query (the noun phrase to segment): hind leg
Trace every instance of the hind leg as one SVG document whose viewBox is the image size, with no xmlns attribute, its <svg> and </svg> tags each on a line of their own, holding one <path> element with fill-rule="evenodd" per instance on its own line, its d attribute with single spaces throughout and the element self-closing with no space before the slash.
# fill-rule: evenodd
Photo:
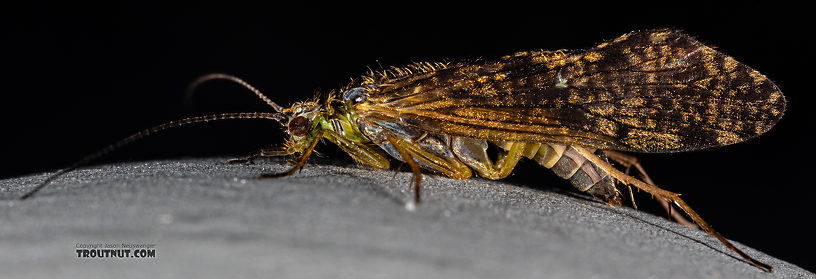
<svg viewBox="0 0 816 279">
<path fill-rule="evenodd" d="M 633 186 L 654 196 L 659 200 L 664 200 L 677 206 L 691 218 L 698 226 L 709 234 L 713 236 L 730 250 L 736 253 L 749 263 L 765 271 L 771 272 L 773 267 L 758 261 L 739 249 L 720 234 L 713 229 L 713 227 L 706 222 L 686 203 L 681 199 L 679 194 L 664 190 L 654 185 L 625 174 L 597 156 L 591 151 L 585 148 L 573 146 L 576 150 L 590 161 L 619 181 L 627 185 Z"/>
<path fill-rule="evenodd" d="M 629 169 L 634 168 L 638 173 L 640 178 L 645 182 L 652 185 L 656 185 L 647 174 L 635 156 L 625 154 L 613 151 L 604 151 L 604 153 L 607 157 Z M 672 210 L 672 205 L 666 201 L 658 198 L 658 201 L 661 205 L 676 222 L 685 226 L 696 229 L 700 229 L 695 223 L 688 220 L 679 212 L 676 210 Z M 630 193 L 631 195 L 631 188 Z"/>
</svg>

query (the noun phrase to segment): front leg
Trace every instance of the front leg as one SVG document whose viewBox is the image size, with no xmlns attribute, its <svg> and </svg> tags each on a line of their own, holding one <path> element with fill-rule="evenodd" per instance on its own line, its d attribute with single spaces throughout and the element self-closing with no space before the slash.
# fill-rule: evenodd
<svg viewBox="0 0 816 279">
<path fill-rule="evenodd" d="M 317 144 L 324 135 L 324 130 L 320 130 L 314 138 L 310 144 L 305 150 L 296 165 L 288 171 L 283 173 L 270 174 L 264 173 L 258 175 L 258 179 L 269 178 L 274 178 L 279 177 L 288 176 L 293 174 L 300 169 L 305 165 L 308 158 L 313 152 Z"/>
<path fill-rule="evenodd" d="M 390 165 L 387 158 L 380 152 L 363 144 L 351 141 L 339 135 L 335 132 L 330 130 L 321 130 L 315 137 L 303 153 L 295 166 L 287 172 L 274 174 L 260 174 L 258 178 L 272 178 L 292 175 L 304 166 L 308 158 L 313 152 L 318 143 L 323 137 L 336 144 L 353 158 L 357 162 L 377 168 L 382 169 L 388 169 Z M 280 156 L 293 154 L 288 151 L 277 151 L 263 150 L 258 154 L 252 155 L 245 160 L 249 161 L 261 156 Z M 239 162 L 244 160 L 237 159 Z"/>
<path fill-rule="evenodd" d="M 248 155 L 247 157 L 242 159 L 238 158 L 228 160 L 227 163 L 234 164 L 244 164 L 242 163 L 250 164 L 254 164 L 254 160 L 260 157 L 277 157 L 291 155 L 292 153 L 285 150 L 275 150 L 271 148 L 263 148 L 256 153 Z"/>
<path fill-rule="evenodd" d="M 331 130 L 326 130 L 323 137 L 335 144 L 352 157 L 355 162 L 381 169 L 390 169 L 390 164 L 387 155 L 377 148 L 364 143 L 355 142 Z"/>
</svg>

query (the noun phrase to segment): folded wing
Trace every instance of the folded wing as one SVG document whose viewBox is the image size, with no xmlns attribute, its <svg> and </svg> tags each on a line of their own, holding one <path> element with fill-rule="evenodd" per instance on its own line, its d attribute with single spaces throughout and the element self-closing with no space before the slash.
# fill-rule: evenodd
<svg viewBox="0 0 816 279">
<path fill-rule="evenodd" d="M 587 50 L 577 51 L 542 51 L 522 52 L 493 61 L 480 61 L 456 64 L 443 69 L 402 76 L 388 80 L 371 89 L 368 101 L 357 106 L 357 113 L 366 121 L 403 123 L 428 132 L 505 141 L 557 142 L 604 149 L 640 152 L 677 152 L 731 144 L 755 137 L 769 130 L 781 117 L 785 109 L 785 98 L 775 84 L 755 70 L 677 31 L 662 29 L 630 33 Z"/>
</svg>

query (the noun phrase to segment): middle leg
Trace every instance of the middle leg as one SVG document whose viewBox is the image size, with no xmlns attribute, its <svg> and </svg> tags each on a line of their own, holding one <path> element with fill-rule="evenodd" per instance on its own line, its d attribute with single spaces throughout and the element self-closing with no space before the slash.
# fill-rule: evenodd
<svg viewBox="0 0 816 279">
<path fill-rule="evenodd" d="M 515 167 L 527 148 L 528 143 L 520 142 L 507 142 L 504 147 L 505 151 L 500 154 L 494 164 L 487 154 L 488 145 L 487 140 L 462 137 L 454 137 L 451 141 L 451 147 L 454 154 L 463 162 L 478 173 L 482 177 L 494 180 L 505 178 L 510 174 Z"/>
</svg>

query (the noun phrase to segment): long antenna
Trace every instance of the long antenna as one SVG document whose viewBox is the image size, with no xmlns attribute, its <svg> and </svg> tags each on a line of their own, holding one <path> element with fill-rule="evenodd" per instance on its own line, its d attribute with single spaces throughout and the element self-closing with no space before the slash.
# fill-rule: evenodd
<svg viewBox="0 0 816 279">
<path fill-rule="evenodd" d="M 221 120 L 234 119 L 269 119 L 281 122 L 285 120 L 285 116 L 279 112 L 273 113 L 252 112 L 248 113 L 227 113 L 193 117 L 172 121 L 146 129 L 132 135 L 107 146 L 98 151 L 84 157 L 66 168 L 62 169 L 48 177 L 42 182 L 22 196 L 19 200 L 24 200 L 30 198 L 51 182 L 63 174 L 67 173 L 102 157 L 126 145 L 148 136 L 167 129 L 183 126 L 190 124 Z"/>
<path fill-rule="evenodd" d="M 272 101 L 261 92 L 250 84 L 239 78 L 231 75 L 220 73 L 213 73 L 202 76 L 198 78 L 189 85 L 186 91 L 185 96 L 185 102 L 189 104 L 195 90 L 203 83 L 211 80 L 224 79 L 232 81 L 241 85 L 251 91 L 267 104 L 272 107 L 278 112 L 281 112 L 284 108 L 277 104 Z"/>
</svg>

